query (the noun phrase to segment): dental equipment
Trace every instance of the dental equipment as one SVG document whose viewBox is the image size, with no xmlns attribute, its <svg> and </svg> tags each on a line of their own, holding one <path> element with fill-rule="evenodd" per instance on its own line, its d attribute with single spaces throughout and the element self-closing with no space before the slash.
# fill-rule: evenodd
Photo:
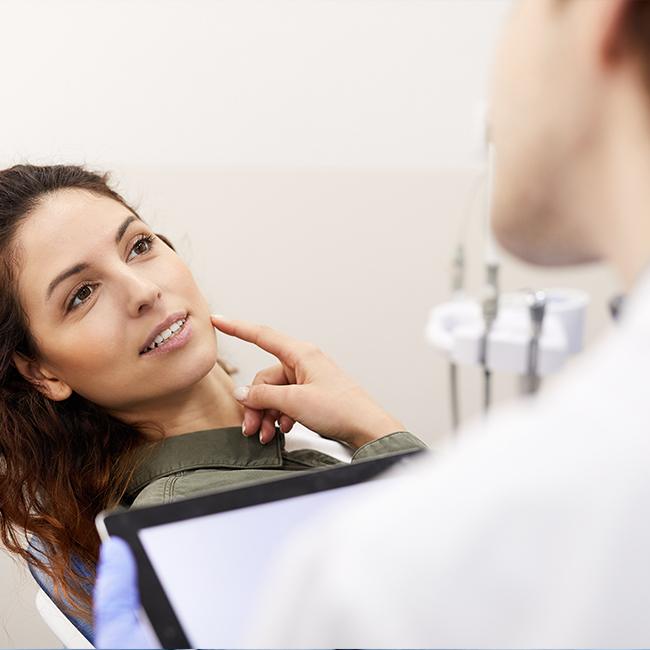
<svg viewBox="0 0 650 650">
<path fill-rule="evenodd" d="M 624 294 L 617 294 L 609 301 L 608 305 L 611 317 L 614 321 L 618 321 L 622 313 L 624 307 L 625 299 Z"/>
<path fill-rule="evenodd" d="M 491 404 L 491 370 L 488 361 L 488 345 L 493 325 L 498 315 L 498 266 L 487 266 L 487 272 L 488 280 L 484 297 L 481 304 L 483 321 L 483 333 L 480 343 L 479 363 L 483 369 L 484 385 L 484 399 L 483 401 L 484 411 L 487 412 Z"/>
<path fill-rule="evenodd" d="M 509 292 L 500 294 L 498 314 L 491 323 L 489 338 L 489 348 L 486 361 L 492 378 L 497 373 L 526 376 L 531 374 L 531 357 L 535 358 L 532 368 L 534 375 L 541 379 L 560 370 L 571 356 L 579 353 L 583 347 L 586 311 L 589 299 L 585 292 L 568 288 L 544 288 L 545 306 L 542 319 L 540 304 L 534 304 L 536 319 L 541 320 L 538 337 L 531 354 L 531 302 L 523 292 Z M 455 364 L 459 374 L 462 367 L 483 367 L 485 324 L 483 302 L 490 306 L 490 302 L 464 297 L 445 302 L 434 307 L 430 312 L 426 330 L 427 340 L 436 348 L 442 351 L 451 363 Z"/>
<path fill-rule="evenodd" d="M 459 224 L 458 243 L 451 261 L 451 289 L 452 301 L 459 303 L 465 299 L 465 251 L 464 244 L 471 218 L 473 214 L 476 201 L 484 184 L 485 175 L 482 171 L 476 177 L 471 184 L 467 194 L 467 198 L 460 216 Z M 458 365 L 450 358 L 449 363 L 449 375 L 450 407 L 452 430 L 456 431 L 459 427 L 460 419 L 459 372 Z"/>
<path fill-rule="evenodd" d="M 486 275 L 486 285 L 482 302 L 482 311 L 484 323 L 484 332 L 481 340 L 480 363 L 483 369 L 484 387 L 484 410 L 487 414 L 491 404 L 491 390 L 492 376 L 490 366 L 488 362 L 488 350 L 489 340 L 493 324 L 498 315 L 499 305 L 499 262 L 491 228 L 491 214 L 494 164 L 494 147 L 489 138 L 489 133 L 486 127 L 487 162 L 485 200 L 485 237 L 486 257 L 485 261 Z"/>
<path fill-rule="evenodd" d="M 540 388 L 541 380 L 538 369 L 539 363 L 539 346 L 546 309 L 546 294 L 542 291 L 530 291 L 528 294 L 528 306 L 531 324 L 531 336 L 528 351 L 528 369 L 527 374 L 522 377 L 522 392 L 526 394 L 535 394 Z"/>
<path fill-rule="evenodd" d="M 487 106 L 481 104 L 477 113 L 476 128 L 476 152 L 480 156 L 483 173 L 479 174 L 467 194 L 464 212 L 460 221 L 458 242 L 451 262 L 451 300 L 433 308 L 430 313 L 426 331 L 428 341 L 448 358 L 452 426 L 455 431 L 460 423 L 460 366 L 479 366 L 483 376 L 483 410 L 488 411 L 492 402 L 492 382 L 494 373 L 503 372 L 521 376 L 521 388 L 528 394 L 536 392 L 540 387 L 542 378 L 560 369 L 569 357 L 582 351 L 584 326 L 588 296 L 584 292 L 563 288 L 533 292 L 528 298 L 521 292 L 501 294 L 500 281 L 500 262 L 491 228 L 495 149 L 490 137 Z M 474 203 L 477 196 L 483 196 L 484 258 L 485 279 L 480 300 L 471 299 L 464 292 L 466 256 L 464 246 L 471 214 L 475 214 Z"/>
<path fill-rule="evenodd" d="M 458 368 L 456 362 L 450 361 L 449 368 L 450 403 L 451 411 L 452 428 L 455 432 L 458 429 L 460 421 L 460 410 L 458 384 Z M 462 296 L 464 285 L 464 273 L 465 269 L 464 250 L 462 243 L 458 244 L 456 253 L 452 261 L 452 297 L 458 297 Z"/>
</svg>

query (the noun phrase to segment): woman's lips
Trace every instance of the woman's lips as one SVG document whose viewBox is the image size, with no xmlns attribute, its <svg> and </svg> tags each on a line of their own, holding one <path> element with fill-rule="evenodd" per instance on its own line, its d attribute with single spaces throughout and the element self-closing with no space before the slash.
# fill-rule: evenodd
<svg viewBox="0 0 650 650">
<path fill-rule="evenodd" d="M 141 349 L 141 352 L 144 352 L 150 347 L 163 331 L 169 328 L 170 329 L 175 323 L 186 320 L 189 315 L 186 311 L 178 311 L 172 314 L 171 314 L 157 325 L 150 333 L 146 342 Z"/>
<path fill-rule="evenodd" d="M 152 350 L 140 354 L 141 357 L 151 357 L 160 355 L 182 347 L 186 345 L 192 335 L 192 328 L 189 315 L 187 317 L 184 324 L 175 334 L 160 345 Z"/>
</svg>

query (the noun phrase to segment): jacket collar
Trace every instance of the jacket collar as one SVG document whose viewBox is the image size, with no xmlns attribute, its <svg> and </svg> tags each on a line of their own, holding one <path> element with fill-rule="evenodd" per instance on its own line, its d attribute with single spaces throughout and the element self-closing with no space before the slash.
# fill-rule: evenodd
<svg viewBox="0 0 650 650">
<path fill-rule="evenodd" d="M 262 446 L 257 436 L 244 437 L 239 426 L 215 429 L 203 430 L 167 438 L 145 446 L 143 450 L 126 492 L 126 496 L 134 496 L 147 485 L 156 479 L 185 470 L 212 468 L 268 468 L 281 466 L 285 441 L 283 432 L 276 428 L 276 435 L 270 443 Z"/>
</svg>

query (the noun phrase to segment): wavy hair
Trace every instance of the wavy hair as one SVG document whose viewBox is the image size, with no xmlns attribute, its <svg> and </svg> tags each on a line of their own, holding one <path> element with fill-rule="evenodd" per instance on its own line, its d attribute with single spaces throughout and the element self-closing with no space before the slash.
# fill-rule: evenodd
<svg viewBox="0 0 650 650">
<path fill-rule="evenodd" d="M 82 167 L 65 165 L 45 166 L 17 165 L 0 172 L 0 538 L 8 550 L 20 556 L 51 578 L 56 598 L 69 613 L 88 621 L 92 619 L 91 596 L 100 541 L 93 522 L 99 511 L 120 503 L 145 442 L 144 430 L 163 433 L 162 428 L 151 422 L 128 424 L 110 415 L 102 408 L 76 393 L 62 401 L 52 401 L 18 371 L 13 361 L 16 352 L 33 361 L 40 357 L 38 346 L 30 333 L 29 320 L 18 299 L 17 276 L 20 260 L 17 244 L 17 231 L 46 195 L 65 189 L 80 189 L 115 200 L 140 217 L 108 183 L 108 174 L 97 174 Z M 170 248 L 175 249 L 164 236 L 158 235 Z"/>
</svg>

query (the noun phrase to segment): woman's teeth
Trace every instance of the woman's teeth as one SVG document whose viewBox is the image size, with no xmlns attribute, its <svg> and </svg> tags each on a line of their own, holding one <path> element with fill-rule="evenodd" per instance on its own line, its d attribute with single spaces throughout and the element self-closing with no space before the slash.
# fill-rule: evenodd
<svg viewBox="0 0 650 650">
<path fill-rule="evenodd" d="M 176 334 L 182 327 L 187 319 L 180 319 L 171 325 L 166 329 L 156 336 L 153 342 L 143 353 L 150 351 L 162 345 L 170 338 Z"/>
</svg>

